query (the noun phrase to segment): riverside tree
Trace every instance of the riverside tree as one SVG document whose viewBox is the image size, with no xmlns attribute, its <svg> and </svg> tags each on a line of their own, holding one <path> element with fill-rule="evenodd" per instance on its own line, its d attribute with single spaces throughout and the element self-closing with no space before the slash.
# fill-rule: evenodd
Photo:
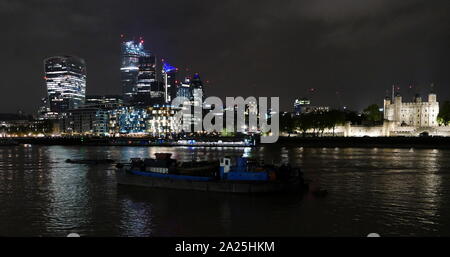
<svg viewBox="0 0 450 257">
<path fill-rule="evenodd" d="M 440 111 L 437 118 L 438 123 L 442 125 L 446 126 L 450 124 L 450 103 L 449 101 L 445 101 L 440 109 Z"/>
<path fill-rule="evenodd" d="M 308 130 L 312 130 L 313 136 L 318 136 L 319 134 L 323 134 L 326 129 L 333 129 L 333 136 L 336 126 L 344 124 L 346 120 L 346 116 L 344 112 L 337 110 L 333 110 L 326 112 L 318 112 L 304 113 L 298 116 L 291 116 L 283 118 L 281 122 L 281 127 L 284 132 L 289 133 L 296 131 L 300 131 L 305 137 Z"/>
<path fill-rule="evenodd" d="M 383 119 L 383 114 L 380 110 L 379 106 L 376 104 L 371 104 L 373 105 L 369 105 L 363 112 L 365 120 L 372 123 L 378 123 L 382 121 Z"/>
<path fill-rule="evenodd" d="M 280 115 L 280 130 L 283 132 L 288 133 L 289 138 L 291 134 L 294 133 L 295 127 L 295 122 L 294 117 L 292 117 L 291 113 L 284 113 Z"/>
</svg>

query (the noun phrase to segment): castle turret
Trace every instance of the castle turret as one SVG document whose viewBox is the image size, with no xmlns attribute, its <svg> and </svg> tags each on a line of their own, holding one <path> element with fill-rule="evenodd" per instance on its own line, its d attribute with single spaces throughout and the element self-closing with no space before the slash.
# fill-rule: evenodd
<svg viewBox="0 0 450 257">
<path fill-rule="evenodd" d="M 400 122 L 401 120 L 402 101 L 402 96 L 399 94 L 398 93 L 395 97 L 394 108 L 394 112 L 393 116 L 395 121 Z"/>
<path fill-rule="evenodd" d="M 431 83 L 430 88 L 431 88 L 430 92 L 428 96 L 428 102 L 431 103 L 435 103 L 437 102 L 437 98 L 436 95 L 434 91 L 434 83 Z"/>
<path fill-rule="evenodd" d="M 433 103 L 437 102 L 437 97 L 435 93 L 434 92 L 430 92 L 430 94 L 428 96 L 428 101 L 429 103 Z"/>
<path fill-rule="evenodd" d="M 400 104 L 402 103 L 402 96 L 401 95 L 397 93 L 394 100 L 394 103 L 397 104 L 397 103 Z"/>
<path fill-rule="evenodd" d="M 438 126 L 437 115 L 438 117 L 439 111 L 439 103 L 437 102 L 437 98 L 436 94 L 432 91 L 428 94 L 428 99 L 429 113 L 428 117 L 429 121 L 428 122 L 428 126 Z"/>
<path fill-rule="evenodd" d="M 391 102 L 391 98 L 389 97 L 385 97 L 384 100 L 383 110 L 384 118 L 385 120 L 389 120 L 390 116 L 389 115 Z"/>
</svg>

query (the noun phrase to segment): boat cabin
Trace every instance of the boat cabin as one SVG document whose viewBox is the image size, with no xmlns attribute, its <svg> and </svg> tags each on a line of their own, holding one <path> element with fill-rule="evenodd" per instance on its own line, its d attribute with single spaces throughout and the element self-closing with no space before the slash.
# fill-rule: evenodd
<svg viewBox="0 0 450 257">
<path fill-rule="evenodd" d="M 240 157 L 236 160 L 236 164 L 232 166 L 231 157 L 225 157 L 220 160 L 220 177 L 222 180 L 243 181 L 265 181 L 270 180 L 269 171 L 259 166 L 256 162 L 252 161 L 245 157 Z"/>
</svg>

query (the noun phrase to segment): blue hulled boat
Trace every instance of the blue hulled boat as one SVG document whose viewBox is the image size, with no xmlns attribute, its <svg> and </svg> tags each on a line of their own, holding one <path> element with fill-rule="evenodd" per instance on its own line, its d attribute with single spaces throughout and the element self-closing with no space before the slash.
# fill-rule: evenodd
<svg viewBox="0 0 450 257">
<path fill-rule="evenodd" d="M 304 182 L 302 172 L 297 168 L 293 168 L 287 165 L 276 166 L 272 165 L 262 165 L 250 159 L 243 157 L 234 159 L 230 157 L 224 157 L 218 161 L 206 162 L 180 162 L 171 158 L 171 154 L 156 154 L 156 158 L 145 159 L 135 158 L 131 159 L 130 163 L 123 165 L 118 165 L 117 180 L 118 184 L 152 187 L 217 192 L 250 193 L 260 193 L 304 190 L 307 186 Z"/>
</svg>

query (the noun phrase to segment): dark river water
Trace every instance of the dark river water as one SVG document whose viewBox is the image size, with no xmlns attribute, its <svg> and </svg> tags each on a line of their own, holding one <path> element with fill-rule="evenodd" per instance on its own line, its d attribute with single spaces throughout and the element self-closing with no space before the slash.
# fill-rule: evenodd
<svg viewBox="0 0 450 257">
<path fill-rule="evenodd" d="M 83 236 L 365 236 L 369 233 L 375 232 L 385 236 L 450 236 L 450 151 L 444 150 L 405 149 L 313 148 L 267 146 L 258 148 L 114 147 L 21 146 L 13 147 L 0 147 L 0 236 L 65 236 L 73 231 Z M 152 157 L 157 152 L 172 152 L 177 159 L 216 159 L 225 155 L 235 156 L 244 155 L 262 159 L 266 162 L 288 162 L 295 166 L 301 166 L 313 185 L 327 189 L 329 193 L 325 198 L 318 198 L 311 194 L 258 196 L 223 194 L 116 186 L 115 169 L 113 165 L 90 166 L 64 163 L 67 158 L 108 158 L 125 161 L 132 157 Z"/>
</svg>

